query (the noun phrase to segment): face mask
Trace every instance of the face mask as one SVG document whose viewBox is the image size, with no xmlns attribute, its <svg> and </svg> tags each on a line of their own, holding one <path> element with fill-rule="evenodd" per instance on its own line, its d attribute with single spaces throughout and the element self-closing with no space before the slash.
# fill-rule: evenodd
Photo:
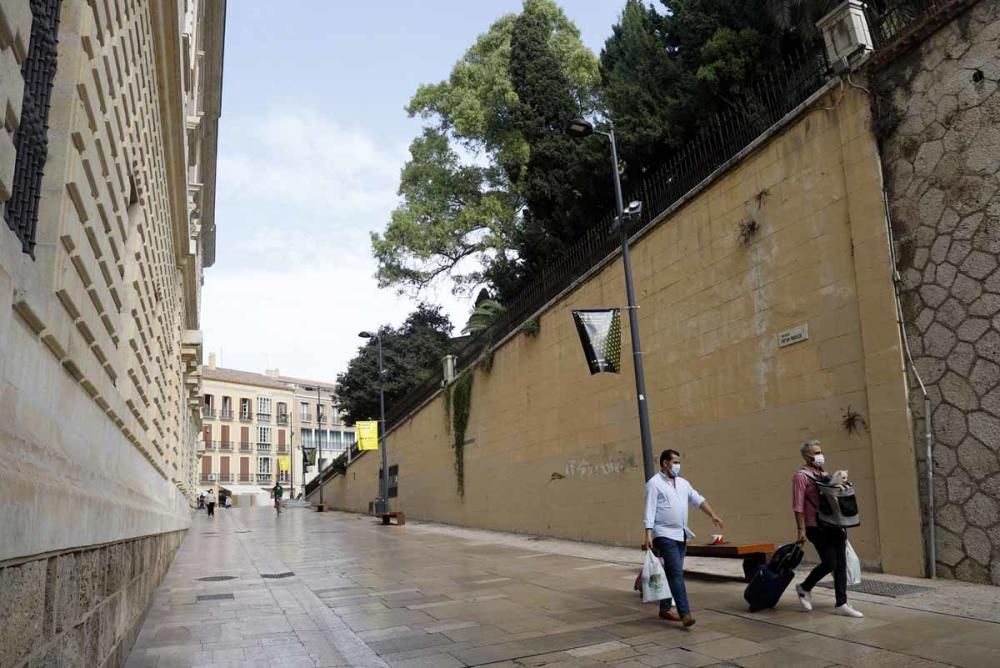
<svg viewBox="0 0 1000 668">
<path fill-rule="evenodd" d="M 813 456 L 813 463 L 817 466 L 821 467 L 825 464 L 825 459 L 823 454 L 818 454 Z"/>
<path fill-rule="evenodd" d="M 671 473 L 674 477 L 678 476 L 681 468 L 681 464 L 677 463 L 672 465 L 670 469 Z"/>
</svg>

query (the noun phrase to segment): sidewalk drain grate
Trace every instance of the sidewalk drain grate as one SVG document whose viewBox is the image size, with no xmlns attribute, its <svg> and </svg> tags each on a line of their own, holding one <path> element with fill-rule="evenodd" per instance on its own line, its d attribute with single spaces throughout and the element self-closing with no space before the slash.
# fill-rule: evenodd
<svg viewBox="0 0 1000 668">
<path fill-rule="evenodd" d="M 252 531 L 250 530 L 238 530 L 234 532 L 239 534 L 243 533 L 249 533 Z"/>
<path fill-rule="evenodd" d="M 927 587 L 878 580 L 865 579 L 867 580 L 862 580 L 861 584 L 848 586 L 849 591 L 894 598 L 931 590 L 931 588 Z M 833 583 L 820 583 L 820 587 L 833 588 Z"/>
<path fill-rule="evenodd" d="M 283 572 L 279 573 L 260 574 L 262 578 L 277 579 L 286 578 L 294 576 L 294 572 Z"/>
<path fill-rule="evenodd" d="M 196 578 L 196 580 L 206 582 L 210 582 L 225 581 L 229 580 L 236 579 L 236 576 L 205 576 L 207 577 Z"/>
<path fill-rule="evenodd" d="M 213 600 L 234 600 L 234 596 L 231 592 L 227 594 L 213 594 L 199 595 L 195 598 L 197 602 Z"/>
</svg>

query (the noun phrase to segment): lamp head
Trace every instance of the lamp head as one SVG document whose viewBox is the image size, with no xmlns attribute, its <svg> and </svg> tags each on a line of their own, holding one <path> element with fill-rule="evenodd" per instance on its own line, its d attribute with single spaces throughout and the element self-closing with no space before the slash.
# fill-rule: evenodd
<svg viewBox="0 0 1000 668">
<path fill-rule="evenodd" d="M 590 122 L 582 118 L 575 118 L 568 123 L 566 127 L 566 133 L 571 136 L 577 138 L 584 138 L 594 133 L 594 127 Z"/>
<path fill-rule="evenodd" d="M 376 335 L 371 332 L 367 331 L 362 331 L 357 335 L 361 338 L 366 338 L 364 339 L 372 338 Z"/>
<path fill-rule="evenodd" d="M 624 214 L 629 217 L 633 217 L 637 216 L 641 213 L 642 209 L 642 202 L 637 200 L 629 202 L 629 203 L 624 210 Z"/>
</svg>

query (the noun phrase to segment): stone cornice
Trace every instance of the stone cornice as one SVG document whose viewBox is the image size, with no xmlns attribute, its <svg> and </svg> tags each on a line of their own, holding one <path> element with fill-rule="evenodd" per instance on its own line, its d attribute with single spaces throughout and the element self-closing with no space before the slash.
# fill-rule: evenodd
<svg viewBox="0 0 1000 668">
<path fill-rule="evenodd" d="M 215 218 L 216 176 L 218 136 L 218 120 L 221 114 L 226 10 L 226 0 L 205 0 L 202 4 L 204 11 L 201 28 L 204 57 L 201 65 L 204 84 L 204 115 L 202 119 L 203 133 L 201 158 L 203 179 L 201 218 L 201 234 L 203 253 L 203 267 L 209 267 L 214 264 L 216 235 Z"/>
</svg>

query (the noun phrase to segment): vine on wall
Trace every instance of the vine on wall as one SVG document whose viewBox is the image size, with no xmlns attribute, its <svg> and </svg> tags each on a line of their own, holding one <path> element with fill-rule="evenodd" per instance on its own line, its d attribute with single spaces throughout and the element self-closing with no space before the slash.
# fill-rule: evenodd
<svg viewBox="0 0 1000 668">
<path fill-rule="evenodd" d="M 470 369 L 461 374 L 450 384 L 443 391 L 446 425 L 452 437 L 452 445 L 454 452 L 454 462 L 457 490 L 458 495 L 464 499 L 464 447 L 466 431 L 468 424 L 471 405 L 471 393 L 473 381 L 473 371 Z"/>
</svg>

